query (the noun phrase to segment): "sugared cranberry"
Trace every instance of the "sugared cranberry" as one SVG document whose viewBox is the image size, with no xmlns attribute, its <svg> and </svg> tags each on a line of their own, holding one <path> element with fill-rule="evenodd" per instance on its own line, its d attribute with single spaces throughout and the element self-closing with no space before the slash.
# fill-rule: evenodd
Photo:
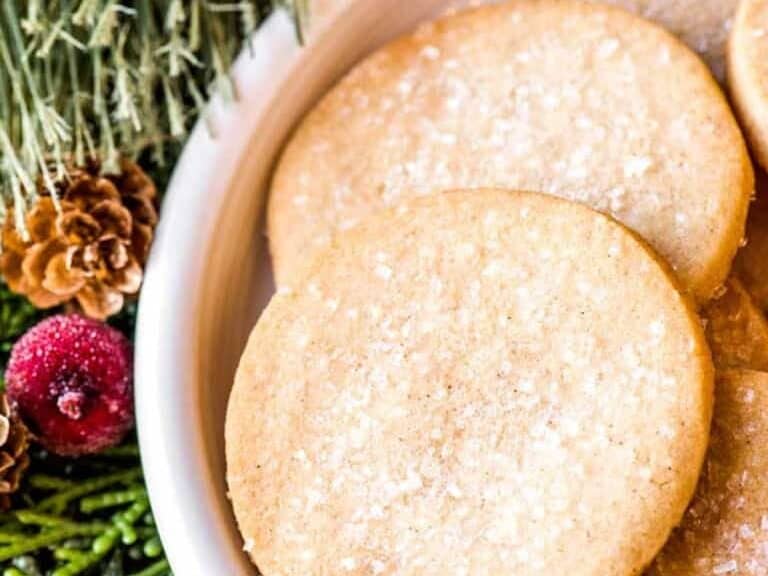
<svg viewBox="0 0 768 576">
<path fill-rule="evenodd" d="M 57 315 L 44 320 L 28 331 L 14 346 L 6 373 L 7 392 L 10 400 L 17 408 L 23 420 L 47 449 L 60 455 L 73 456 L 96 452 L 118 443 L 133 423 L 132 370 L 132 352 L 130 342 L 121 332 L 103 323 L 77 315 Z"/>
</svg>

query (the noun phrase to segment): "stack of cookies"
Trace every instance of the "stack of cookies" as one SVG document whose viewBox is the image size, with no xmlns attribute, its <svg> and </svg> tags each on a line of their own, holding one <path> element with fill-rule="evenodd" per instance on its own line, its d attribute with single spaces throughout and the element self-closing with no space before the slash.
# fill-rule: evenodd
<svg viewBox="0 0 768 576">
<path fill-rule="evenodd" d="M 768 371 L 768 197 L 753 202 L 755 179 L 744 133 L 757 162 L 768 168 L 768 0 L 615 2 L 623 8 L 571 0 L 511 0 L 452 13 L 383 48 L 359 64 L 329 92 L 296 128 L 275 171 L 268 210 L 268 228 L 278 291 L 255 327 L 241 361 L 228 406 L 226 437 L 229 489 L 245 548 L 263 575 L 501 575 L 768 574 Z M 667 24 L 704 55 L 722 80 L 726 20 L 736 11 L 727 54 L 729 90 L 742 127 L 708 65 L 676 36 L 625 7 Z"/>
</svg>

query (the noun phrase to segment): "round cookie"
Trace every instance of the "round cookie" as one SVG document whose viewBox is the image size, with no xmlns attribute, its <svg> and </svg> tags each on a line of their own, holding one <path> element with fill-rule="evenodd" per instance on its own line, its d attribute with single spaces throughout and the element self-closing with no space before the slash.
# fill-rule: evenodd
<svg viewBox="0 0 768 576">
<path fill-rule="evenodd" d="M 311 265 L 301 286 L 277 294 L 254 329 L 238 369 L 226 420 L 227 475 L 231 499 L 247 551 L 264 574 L 394 574 L 557 574 L 567 565 L 570 575 L 634 575 L 651 560 L 679 520 L 693 492 L 708 439 L 713 371 L 700 322 L 669 270 L 635 234 L 608 217 L 579 204 L 541 194 L 492 191 L 448 192 L 408 201 L 339 236 L 328 253 Z"/>
<path fill-rule="evenodd" d="M 702 316 L 706 323 L 706 335 L 713 357 L 714 364 L 718 369 L 733 368 L 747 368 L 755 370 L 768 370 L 768 322 L 747 291 L 737 277 L 731 276 L 725 284 L 723 294 L 709 302 L 702 310 Z"/>
<path fill-rule="evenodd" d="M 738 0 L 595 0 L 619 6 L 660 24 L 675 34 L 706 61 L 716 78 L 721 81 L 725 78 L 726 45 L 733 17 L 738 5 Z"/>
<path fill-rule="evenodd" d="M 289 285 L 316 251 L 329 243 L 335 230 L 351 228 L 363 217 L 412 196 L 445 189 L 495 187 L 547 192 L 581 202 L 611 214 L 647 239 L 673 266 L 684 285 L 702 302 L 724 282 L 743 232 L 753 181 L 751 165 L 739 130 L 717 84 L 699 58 L 663 29 L 615 7 L 564 0 L 522 0 L 460 12 L 428 25 L 380 50 L 355 68 L 306 117 L 288 143 L 274 176 L 268 213 L 268 230 L 278 284 Z"/>
<path fill-rule="evenodd" d="M 742 0 L 737 11 L 728 47 L 728 82 L 734 104 L 756 159 L 764 169 L 768 169 L 768 0 Z"/>
<path fill-rule="evenodd" d="M 711 444 L 697 491 L 680 527 L 676 530 L 648 573 L 649 576 L 730 576 L 741 575 L 764 576 L 768 573 L 768 548 L 765 541 L 768 528 L 768 416 L 768 373 L 748 371 L 726 371 L 717 375 Z"/>
</svg>

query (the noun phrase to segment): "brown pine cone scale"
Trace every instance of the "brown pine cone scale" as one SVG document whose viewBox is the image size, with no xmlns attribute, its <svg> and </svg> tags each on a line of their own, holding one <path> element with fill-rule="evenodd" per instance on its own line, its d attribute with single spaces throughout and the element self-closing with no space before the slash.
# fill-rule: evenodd
<svg viewBox="0 0 768 576">
<path fill-rule="evenodd" d="M 18 489 L 22 477 L 30 463 L 28 452 L 30 434 L 27 428 L 12 410 L 4 393 L 0 393 L 0 509 L 8 509 L 10 502 L 10 495 Z"/>
<path fill-rule="evenodd" d="M 101 175 L 98 162 L 92 161 L 87 166 L 70 170 L 66 181 L 59 185 L 60 213 L 51 198 L 43 193 L 25 218 L 30 238 L 26 243 L 15 227 L 11 218 L 7 219 L 2 231 L 2 252 L 0 256 L 0 273 L 13 291 L 26 295 L 36 307 L 47 308 L 73 301 L 77 303 L 84 313 L 92 318 L 103 319 L 120 311 L 126 297 L 138 293 L 143 277 L 143 271 L 157 220 L 156 189 L 152 181 L 136 163 L 125 160 L 120 175 Z"/>
</svg>

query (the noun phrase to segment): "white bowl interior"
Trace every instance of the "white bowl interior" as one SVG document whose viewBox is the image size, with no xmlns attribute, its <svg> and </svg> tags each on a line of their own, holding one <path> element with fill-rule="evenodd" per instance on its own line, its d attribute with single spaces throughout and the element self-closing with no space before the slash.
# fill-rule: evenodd
<svg viewBox="0 0 768 576">
<path fill-rule="evenodd" d="M 178 164 L 165 198 L 162 218 L 146 274 L 138 320 L 136 352 L 136 396 L 138 427 L 146 478 L 159 530 L 175 574 L 255 574 L 241 548 L 242 544 L 226 497 L 223 428 L 227 398 L 236 366 L 247 335 L 274 290 L 262 228 L 262 211 L 273 164 L 291 128 L 334 80 L 363 55 L 447 6 L 446 0 L 358 0 L 311 38 L 307 47 L 297 46 L 292 21 L 283 13 L 273 14 L 235 64 L 233 75 L 239 96 L 237 103 L 213 102 L 208 122 L 214 129 L 213 137 L 202 123 L 195 129 Z"/>
</svg>

